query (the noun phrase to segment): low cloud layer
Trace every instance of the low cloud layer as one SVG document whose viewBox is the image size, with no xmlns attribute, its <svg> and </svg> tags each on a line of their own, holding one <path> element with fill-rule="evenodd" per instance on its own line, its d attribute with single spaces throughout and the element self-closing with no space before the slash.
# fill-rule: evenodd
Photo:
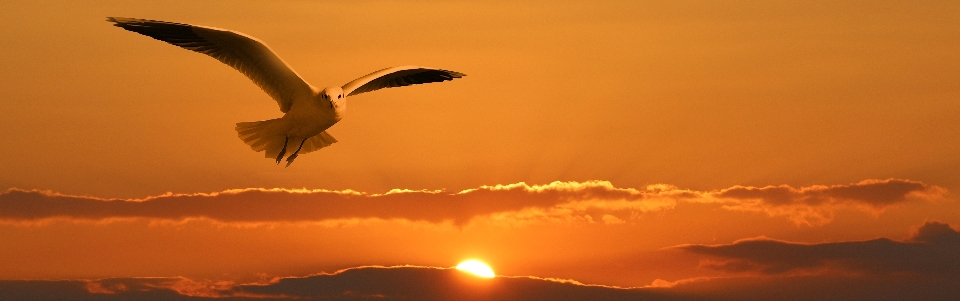
<svg viewBox="0 0 960 301">
<path fill-rule="evenodd" d="M 366 299 L 389 300 L 655 300 L 673 299 L 661 289 L 626 289 L 582 284 L 574 282 L 530 277 L 498 277 L 491 279 L 480 278 L 454 269 L 404 266 L 400 267 L 363 267 L 344 270 L 331 274 L 284 278 L 265 284 L 229 285 L 197 282 L 184 278 L 120 278 L 84 281 L 0 281 L 4 294 L 0 294 L 0 300 L 11 299 L 129 300 L 134 299 L 200 300 L 263 299 L 278 300 L 349 300 Z"/>
<path fill-rule="evenodd" d="M 754 273 L 768 275 L 794 275 L 827 273 L 832 274 L 848 274 L 882 276 L 908 275 L 960 281 L 960 233 L 946 224 L 935 222 L 926 222 L 906 241 L 896 241 L 885 238 L 862 241 L 835 242 L 814 244 L 805 244 L 766 239 L 750 239 L 722 245 L 687 245 L 675 247 L 689 252 L 706 255 L 713 259 L 702 261 L 701 267 L 733 273 Z"/>
<path fill-rule="evenodd" d="M 680 296 L 689 296 L 687 300 L 955 300 L 960 294 L 960 283 L 955 279 L 943 279 L 902 275 L 886 276 L 866 275 L 805 275 L 796 276 L 742 277 L 714 278 L 707 281 L 690 281 L 679 284 L 671 288 L 670 292 Z"/>
<path fill-rule="evenodd" d="M 235 284 L 227 282 L 197 281 L 181 277 L 153 278 L 114 278 L 94 280 L 63 280 L 59 281 L 27 280 L 0 280 L 0 300 L 665 300 L 875 300 L 879 299 L 912 300 L 952 300 L 960 291 L 956 279 L 944 278 L 916 277 L 912 275 L 846 275 L 754 276 L 719 278 L 704 278 L 693 281 L 682 281 L 676 286 L 656 288 L 622 288 L 583 284 L 570 280 L 549 279 L 527 276 L 501 276 L 491 279 L 480 278 L 451 268 L 401 266 L 397 267 L 361 267 L 342 270 L 335 273 L 276 279 L 268 283 L 254 284 Z"/>
<path fill-rule="evenodd" d="M 274 283 L 263 285 L 245 285 L 236 287 L 232 292 L 244 295 L 273 296 L 289 296 L 320 299 L 329 298 L 358 297 L 421 300 L 632 300 L 662 299 L 666 295 L 650 289 L 625 289 L 610 287 L 585 285 L 570 281 L 562 281 L 532 277 L 498 277 L 491 279 L 484 279 L 453 269 L 414 267 L 366 267 L 344 270 L 336 273 L 294 278 L 284 278 Z"/>
<path fill-rule="evenodd" d="M 268 281 L 241 284 L 228 281 L 196 280 L 182 277 L 120 278 L 52 281 L 34 280 L 0 280 L 0 300 L 50 299 L 56 300 L 333 300 L 377 299 L 382 300 L 705 300 L 754 300 L 921 299 L 954 299 L 960 292 L 960 232 L 947 224 L 929 221 L 919 226 L 907 239 L 900 241 L 884 238 L 862 241 L 845 241 L 811 244 L 805 244 L 767 239 L 749 239 L 721 245 L 684 245 L 671 248 L 704 257 L 701 268 L 725 272 L 730 277 L 702 276 L 670 282 L 657 279 L 651 287 L 629 288 L 583 284 L 577 281 L 523 276 L 498 276 L 492 279 L 482 278 L 451 268 L 408 266 L 366 266 L 307 276 L 278 278 Z"/>
<path fill-rule="evenodd" d="M 89 221 L 106 221 L 116 219 L 146 219 L 166 221 L 182 221 L 190 219 L 208 219 L 226 223 L 279 223 L 316 222 L 357 219 L 403 220 L 453 224 L 460 227 L 481 216 L 503 221 L 520 222 L 529 220 L 568 219 L 598 220 L 611 225 L 623 223 L 625 218 L 635 213 L 673 209 L 678 202 L 719 204 L 729 210 L 764 212 L 772 216 L 784 216 L 799 224 L 818 225 L 829 222 L 836 210 L 849 209 L 877 212 L 915 199 L 932 200 L 941 198 L 946 191 L 942 188 L 910 180 L 889 179 L 863 181 L 855 184 L 796 188 L 785 186 L 752 187 L 738 186 L 715 191 L 693 191 L 662 184 L 648 186 L 644 189 L 618 188 L 605 181 L 573 182 L 555 182 L 545 185 L 528 185 L 524 183 L 480 187 L 455 193 L 436 191 L 393 190 L 384 194 L 374 194 L 352 191 L 265 189 L 244 189 L 205 194 L 168 194 L 140 199 L 104 199 L 93 197 L 64 195 L 45 191 L 12 189 L 0 194 L 0 222 L 33 222 L 57 219 Z"/>
</svg>

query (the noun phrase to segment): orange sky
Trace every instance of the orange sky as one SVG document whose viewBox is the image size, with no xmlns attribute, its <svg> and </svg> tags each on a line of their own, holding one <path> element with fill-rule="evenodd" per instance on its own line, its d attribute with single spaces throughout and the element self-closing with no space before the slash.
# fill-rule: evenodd
<svg viewBox="0 0 960 301">
<path fill-rule="evenodd" d="M 858 2 L 554 1 L 550 2 L 422 1 L 413 3 L 366 1 L 112 2 L 3 1 L 0 7 L 0 253 L 0 288 L 9 280 L 69 279 L 79 281 L 119 277 L 184 277 L 193 281 L 232 281 L 236 284 L 313 274 L 366 265 L 448 267 L 471 257 L 490 263 L 498 274 L 567 279 L 632 288 L 701 278 L 684 289 L 708 291 L 728 282 L 791 286 L 816 277 L 848 277 L 870 287 L 897 273 L 916 273 L 933 281 L 960 282 L 960 266 L 931 272 L 924 264 L 865 269 L 861 258 L 842 255 L 868 250 L 883 260 L 904 246 L 956 248 L 960 226 L 960 87 L 960 4 L 952 2 Z M 234 123 L 281 117 L 274 101 L 243 75 L 213 59 L 110 26 L 106 16 L 143 18 L 211 26 L 239 31 L 263 40 L 313 86 L 336 86 L 389 66 L 420 65 L 458 71 L 468 76 L 449 82 L 383 90 L 351 97 L 346 117 L 327 131 L 340 141 L 284 168 L 254 152 L 235 136 Z M 759 236 L 767 250 L 787 249 L 809 260 L 801 264 L 750 249 Z M 956 258 L 918 253 L 948 262 Z"/>
</svg>

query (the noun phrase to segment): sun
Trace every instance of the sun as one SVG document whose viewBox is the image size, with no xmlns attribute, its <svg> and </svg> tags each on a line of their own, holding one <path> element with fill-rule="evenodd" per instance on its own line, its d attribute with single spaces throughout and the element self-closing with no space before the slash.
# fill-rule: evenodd
<svg viewBox="0 0 960 301">
<path fill-rule="evenodd" d="M 470 273 L 480 277 L 487 278 L 491 278 L 495 277 L 493 270 L 486 264 L 480 261 L 476 260 L 467 260 L 457 265 L 456 269 Z"/>
</svg>

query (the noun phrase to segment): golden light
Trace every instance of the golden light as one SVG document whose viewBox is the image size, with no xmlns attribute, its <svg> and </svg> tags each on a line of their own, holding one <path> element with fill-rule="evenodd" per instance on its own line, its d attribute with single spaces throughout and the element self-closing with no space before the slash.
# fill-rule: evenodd
<svg viewBox="0 0 960 301">
<path fill-rule="evenodd" d="M 467 260 L 457 265 L 456 269 L 470 273 L 480 277 L 487 278 L 491 278 L 495 277 L 493 270 L 486 264 L 480 261 L 476 260 Z"/>
</svg>

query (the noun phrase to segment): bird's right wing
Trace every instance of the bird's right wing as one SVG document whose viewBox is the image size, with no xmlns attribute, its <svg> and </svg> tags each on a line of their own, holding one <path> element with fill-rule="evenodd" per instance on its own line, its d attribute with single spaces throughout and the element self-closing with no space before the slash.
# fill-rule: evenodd
<svg viewBox="0 0 960 301">
<path fill-rule="evenodd" d="M 108 17 L 107 21 L 114 22 L 115 26 L 190 50 L 208 55 L 232 67 L 245 75 L 278 102 L 282 112 L 288 112 L 294 100 L 312 97 L 316 89 L 307 83 L 265 44 L 257 39 L 238 32 L 216 28 L 178 23 L 130 18 Z"/>
<path fill-rule="evenodd" d="M 401 66 L 383 69 L 354 80 L 346 84 L 341 88 L 346 96 L 350 96 L 385 88 L 398 87 L 419 84 L 445 81 L 463 77 L 465 74 L 453 71 L 416 66 Z"/>
</svg>

